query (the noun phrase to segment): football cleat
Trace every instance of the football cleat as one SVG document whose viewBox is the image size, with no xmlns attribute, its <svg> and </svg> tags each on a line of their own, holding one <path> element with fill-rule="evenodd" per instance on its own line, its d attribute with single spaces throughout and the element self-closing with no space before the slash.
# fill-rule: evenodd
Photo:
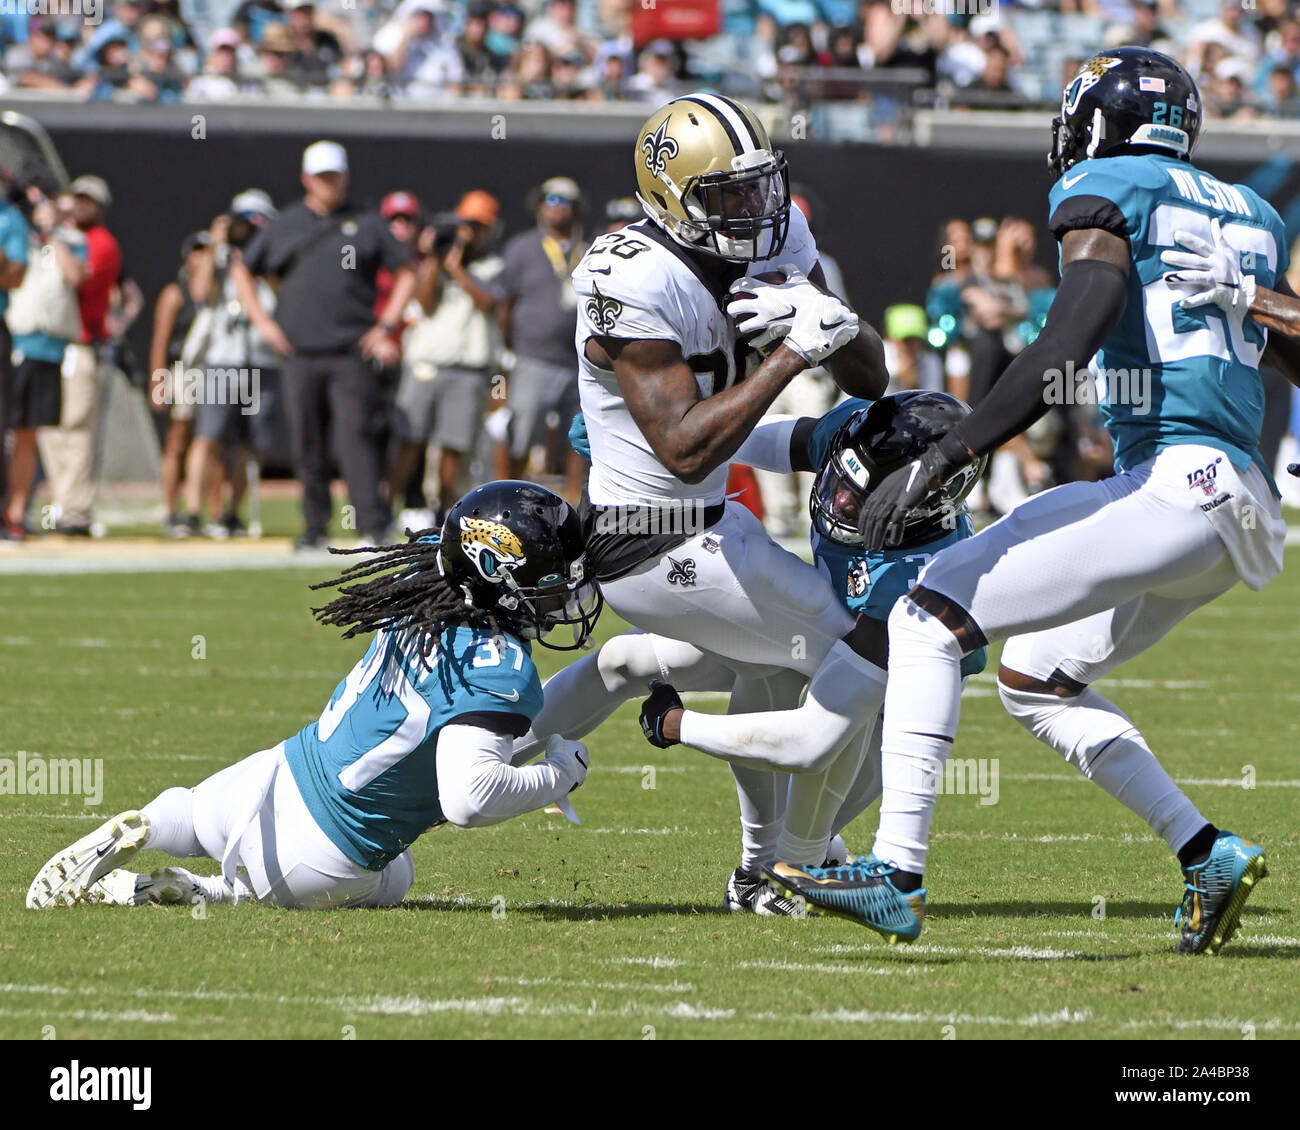
<svg viewBox="0 0 1300 1130">
<path fill-rule="evenodd" d="M 1254 886 L 1268 874 L 1263 849 L 1227 831 L 1219 831 L 1206 861 L 1183 869 L 1186 887 L 1184 897 L 1175 917 L 1175 925 L 1182 928 L 1177 952 L 1215 954 L 1234 934 L 1239 924 L 1241 911 Z"/>
<path fill-rule="evenodd" d="M 185 869 L 166 867 L 145 874 L 119 869 L 110 872 L 88 889 L 84 901 L 113 905 L 133 906 L 151 903 L 167 905 L 174 904 L 191 904 L 197 899 L 208 899 L 207 893 L 195 881 L 195 877 Z"/>
<path fill-rule="evenodd" d="M 925 912 L 926 891 L 922 888 L 910 893 L 899 892 L 890 877 L 898 868 L 871 855 L 856 858 L 845 866 L 804 869 L 781 861 L 764 868 L 764 872 L 777 887 L 803 901 L 810 909 L 851 919 L 881 934 L 892 944 L 914 941 L 920 935 Z"/>
<path fill-rule="evenodd" d="M 149 832 L 148 820 L 140 811 L 129 810 L 114 817 L 89 834 L 55 855 L 40 870 L 29 888 L 26 898 L 26 907 L 36 909 L 58 904 L 70 905 L 84 901 L 103 901 L 90 891 L 104 876 L 132 858 L 143 847 Z"/>
<path fill-rule="evenodd" d="M 751 875 L 738 867 L 728 879 L 723 904 L 723 908 L 733 913 L 750 913 L 762 916 L 779 916 L 801 918 L 806 916 L 806 909 L 800 901 L 790 899 L 780 892 L 772 889 L 762 878 Z"/>
<path fill-rule="evenodd" d="M 116 869 L 109 872 L 87 888 L 85 895 L 81 901 L 105 905 L 124 906 L 133 906 L 144 905 L 150 901 L 144 889 L 149 876 L 135 873 L 124 869 Z"/>
</svg>

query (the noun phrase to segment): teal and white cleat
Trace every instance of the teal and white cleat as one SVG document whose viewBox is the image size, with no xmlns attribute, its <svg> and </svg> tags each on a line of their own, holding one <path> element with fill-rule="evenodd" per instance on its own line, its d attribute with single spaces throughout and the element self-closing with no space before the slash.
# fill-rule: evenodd
<svg viewBox="0 0 1300 1130">
<path fill-rule="evenodd" d="M 842 867 L 803 868 L 781 862 L 765 867 L 764 872 L 777 887 L 795 896 L 811 909 L 848 918 L 882 934 L 892 944 L 914 941 L 920 935 L 925 912 L 926 891 L 922 888 L 906 894 L 895 887 L 890 877 L 898 868 L 894 866 L 870 855 L 856 858 Z"/>
<path fill-rule="evenodd" d="M 1184 897 L 1175 917 L 1175 925 L 1182 928 L 1177 952 L 1215 954 L 1233 936 L 1240 922 L 1241 911 L 1254 886 L 1268 874 L 1263 849 L 1228 831 L 1219 831 L 1206 861 L 1183 869 L 1186 887 Z"/>
<path fill-rule="evenodd" d="M 53 857 L 41 868 L 27 892 L 26 907 L 36 909 L 58 904 L 71 905 L 85 901 L 104 901 L 92 888 L 106 875 L 134 857 L 144 844 L 149 832 L 148 820 L 140 811 L 131 810 L 119 814 Z"/>
</svg>

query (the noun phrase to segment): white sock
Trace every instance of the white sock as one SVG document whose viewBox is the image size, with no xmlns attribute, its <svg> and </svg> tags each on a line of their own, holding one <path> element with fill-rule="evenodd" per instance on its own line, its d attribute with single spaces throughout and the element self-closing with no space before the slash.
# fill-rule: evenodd
<svg viewBox="0 0 1300 1130">
<path fill-rule="evenodd" d="M 861 740 L 861 754 L 857 775 L 832 823 L 834 833 L 841 834 L 869 805 L 881 796 L 881 758 L 880 747 L 882 722 L 879 716 L 870 735 L 865 730 L 853 740 Z"/>
<path fill-rule="evenodd" d="M 1090 688 L 1071 698 L 1013 690 L 999 683 L 999 693 L 1006 711 L 1031 733 L 1148 824 L 1176 853 L 1208 822 L 1158 762 L 1132 721 L 1116 706 Z"/>
<path fill-rule="evenodd" d="M 835 821 L 858 774 L 864 752 L 860 732 L 851 737 L 830 768 L 820 774 L 792 774 L 784 824 L 776 848 L 776 859 L 806 867 L 822 865 Z"/>
<path fill-rule="evenodd" d="M 945 762 L 952 748 L 960 716 L 962 650 L 948 627 L 905 597 L 896 603 L 889 618 L 890 655 L 882 740 L 882 795 L 879 826 L 873 849 L 877 856 L 911 873 L 924 874 L 931 821 Z"/>
<path fill-rule="evenodd" d="M 197 887 L 204 900 L 209 903 L 235 903 L 235 896 L 226 885 L 221 875 L 209 876 L 201 876 L 182 868 L 169 869 Z M 251 890 L 241 876 L 236 880 L 241 888 L 240 901 L 251 901 Z"/>
<path fill-rule="evenodd" d="M 140 810 L 149 822 L 150 831 L 144 845 L 146 849 L 159 850 L 178 858 L 206 855 L 195 832 L 193 813 L 193 791 L 187 788 L 174 787 L 164 791 Z"/>
<path fill-rule="evenodd" d="M 809 686 L 808 701 L 818 700 L 829 717 L 846 719 L 854 727 L 828 768 L 820 773 L 792 775 L 785 820 L 777 848 L 777 859 L 804 866 L 817 866 L 822 863 L 839 814 L 860 773 L 861 766 L 885 696 L 886 672 L 854 652 L 842 641 L 836 644 Z"/>
<path fill-rule="evenodd" d="M 740 809 L 742 836 L 741 869 L 756 875 L 762 864 L 774 860 L 785 811 L 790 774 L 758 770 L 732 765 L 731 769 L 736 782 Z M 783 671 L 767 678 L 736 677 L 728 713 L 752 713 L 756 711 L 786 709 L 796 705 L 804 680 L 798 672 Z"/>
</svg>

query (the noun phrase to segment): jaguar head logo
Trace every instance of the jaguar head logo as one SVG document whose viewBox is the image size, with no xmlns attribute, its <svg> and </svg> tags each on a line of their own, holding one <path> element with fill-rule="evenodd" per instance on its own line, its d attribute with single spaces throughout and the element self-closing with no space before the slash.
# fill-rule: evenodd
<svg viewBox="0 0 1300 1130">
<path fill-rule="evenodd" d="M 461 533 L 460 538 L 462 550 L 470 559 L 484 579 L 495 584 L 505 583 L 501 571 L 502 566 L 515 567 L 525 564 L 527 559 L 520 539 L 510 528 L 501 523 L 487 519 L 461 518 L 460 523 Z"/>
<path fill-rule="evenodd" d="M 662 178 L 666 170 L 666 161 L 678 157 L 679 145 L 676 139 L 666 134 L 669 119 L 665 118 L 654 132 L 646 134 L 641 143 L 641 149 L 645 156 L 645 165 L 650 174 Z"/>
<path fill-rule="evenodd" d="M 1074 112 L 1084 94 L 1098 83 L 1108 70 L 1121 64 L 1122 60 L 1115 57 L 1101 55 L 1086 61 L 1079 72 L 1066 89 L 1063 96 L 1063 113 L 1067 115 Z"/>
</svg>

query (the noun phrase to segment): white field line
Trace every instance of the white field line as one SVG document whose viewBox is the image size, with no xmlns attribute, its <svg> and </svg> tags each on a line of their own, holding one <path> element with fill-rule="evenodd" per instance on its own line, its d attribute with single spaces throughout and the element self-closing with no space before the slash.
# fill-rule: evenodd
<svg viewBox="0 0 1300 1130">
<path fill-rule="evenodd" d="M 135 1009 L 113 1012 L 98 1009 L 90 1010 L 65 1010 L 45 1008 L 37 1009 L 14 1009 L 0 1008 L 0 1018 L 35 1018 L 47 1023 L 52 1019 L 77 1021 L 135 1023 L 175 1023 L 180 1018 L 169 1012 L 156 1013 Z"/>
<path fill-rule="evenodd" d="M 600 982 L 550 977 L 530 978 L 520 976 L 508 983 L 523 987 L 543 987 L 557 989 L 575 989 L 634 993 L 638 991 L 646 991 L 660 993 L 694 993 L 697 987 L 692 983 L 686 983 L 675 980 L 666 984 L 638 984 L 622 982 Z"/>
<path fill-rule="evenodd" d="M 656 774 L 667 773 L 681 774 L 688 771 L 688 766 L 657 766 L 650 763 L 639 765 L 602 765 L 598 763 L 592 768 L 591 772 L 601 772 L 642 775 L 646 769 L 653 769 Z"/>
<path fill-rule="evenodd" d="M 535 1017 L 572 1016 L 687 1020 L 789 1023 L 966 1025 L 1032 1029 L 1090 1023 L 1094 1017 L 1090 1009 L 1060 1009 L 1017 1016 L 919 1011 L 823 1010 L 806 1013 L 764 1011 L 747 1014 L 733 1008 L 718 1008 L 680 1000 L 664 1006 L 644 1006 L 631 1001 L 603 1008 L 594 998 L 589 1005 L 543 1003 L 519 995 L 437 999 L 413 996 L 314 997 L 202 990 L 117 990 L 100 986 L 71 989 L 62 986 L 0 984 L 0 994 L 58 997 L 85 995 L 201 1001 L 230 1001 L 331 1008 L 345 1018 L 366 1015 L 417 1017 L 444 1014 Z M 1300 1025 L 1278 1019 L 1259 1020 L 1217 1017 L 1191 1018 L 1170 1021 L 1132 1020 L 1120 1023 L 1127 1030 L 1192 1029 L 1238 1031 L 1251 1024 L 1258 1031 L 1296 1031 Z M 78 1010 L 62 1013 L 76 1019 L 133 1022 L 170 1022 L 176 1018 L 171 1013 L 151 1013 L 140 1010 Z M 51 1017 L 58 1009 L 0 1009 L 0 1016 Z"/>
<path fill-rule="evenodd" d="M 191 557 L 161 553 L 156 546 L 142 552 L 118 553 L 111 556 L 62 557 L 29 555 L 18 549 L 11 553 L 0 554 L 0 575 L 38 575 L 42 576 L 123 573 L 197 573 L 257 570 L 304 570 L 318 571 L 323 567 L 335 567 L 340 559 L 325 552 L 293 552 L 284 539 L 267 539 L 283 541 L 283 546 L 254 547 L 253 553 L 248 546 L 239 546 L 232 550 L 209 552 Z"/>
<path fill-rule="evenodd" d="M 735 963 L 735 968 L 777 972 L 810 973 L 821 975 L 832 974 L 884 976 L 933 972 L 933 966 L 900 963 L 889 966 L 853 966 L 831 963 L 803 963 L 767 960 L 763 961 L 743 961 Z"/>
<path fill-rule="evenodd" d="M 643 966 L 657 969 L 680 968 L 688 963 L 682 959 L 671 958 L 658 956 L 650 956 L 646 957 L 626 957 L 605 959 L 605 964 L 619 965 Z"/>
<path fill-rule="evenodd" d="M 1126 678 L 1102 678 L 1094 686 L 1109 686 L 1127 689 L 1149 689 L 1182 690 L 1204 689 L 1211 686 L 1211 682 L 1195 680 L 1161 680 Z M 993 685 L 997 682 L 996 674 L 984 672 L 970 676 L 971 682 Z"/>
<path fill-rule="evenodd" d="M 1064 774 L 1024 773 L 1011 771 L 1004 774 L 1004 781 L 1053 781 L 1083 783 L 1089 782 L 1082 774 Z M 1221 778 L 1195 778 L 1181 777 L 1174 779 L 1177 784 L 1210 787 L 1226 787 L 1243 789 L 1242 777 Z M 1257 780 L 1253 783 L 1255 787 L 1284 788 L 1300 788 L 1300 780 Z"/>
</svg>

